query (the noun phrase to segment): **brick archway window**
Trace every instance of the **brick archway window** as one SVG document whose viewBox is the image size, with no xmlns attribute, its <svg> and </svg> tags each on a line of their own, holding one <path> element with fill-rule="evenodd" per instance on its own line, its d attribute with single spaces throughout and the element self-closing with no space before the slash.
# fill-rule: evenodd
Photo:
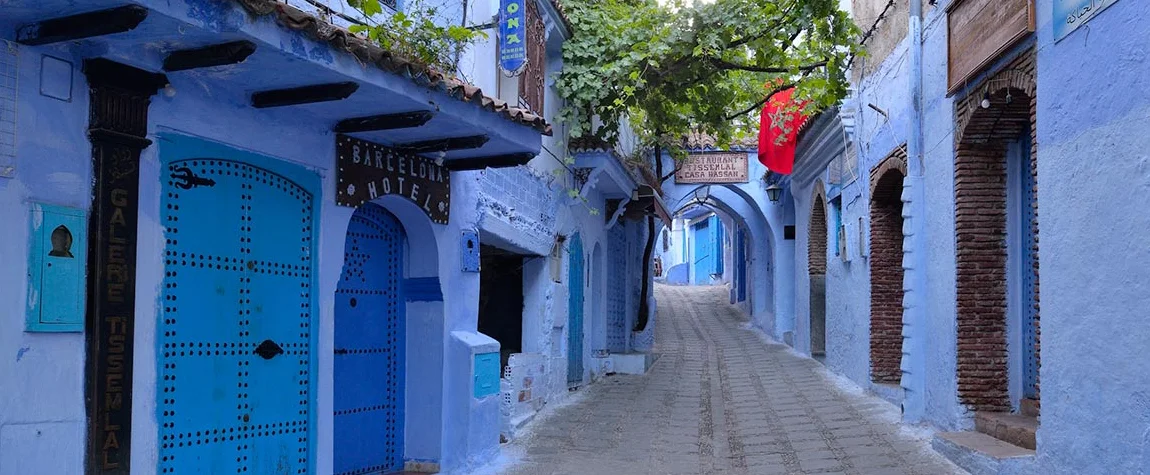
<svg viewBox="0 0 1150 475">
<path fill-rule="evenodd" d="M 887 384 L 898 384 L 901 378 L 903 307 L 903 239 L 902 194 L 903 180 L 906 174 L 906 161 L 905 148 L 901 148 L 880 163 L 871 173 L 870 240 L 871 255 L 870 260 L 870 343 L 871 375 L 873 382 Z"/>
<path fill-rule="evenodd" d="M 809 304 L 809 316 L 810 350 L 812 356 L 818 357 L 826 355 L 826 330 L 827 326 L 826 317 L 826 280 L 828 247 L 827 202 L 822 182 L 817 182 L 811 209 L 808 234 Z"/>
<path fill-rule="evenodd" d="M 826 200 L 820 186 L 813 200 L 808 231 L 808 265 L 810 275 L 825 275 L 827 267 L 827 252 L 828 238 L 826 208 Z"/>
<path fill-rule="evenodd" d="M 1007 204 L 1008 194 L 1007 173 L 1008 143 L 1027 133 L 1030 137 L 1030 156 L 1021 173 L 1029 173 L 1034 184 L 1037 177 L 1037 151 L 1034 132 L 1036 108 L 1034 80 L 1034 54 L 1033 50 L 1014 61 L 967 97 L 956 103 L 957 148 L 955 158 L 955 212 L 957 316 L 957 374 L 959 399 L 973 411 L 1007 412 L 1012 408 L 1008 392 L 1007 291 Z M 1037 307 L 1038 272 L 1036 263 L 1028 272 L 1033 272 L 1034 309 L 1033 326 L 1038 326 Z M 980 107 L 984 92 L 990 96 L 990 108 Z M 1037 233 L 1033 232 L 1032 252 L 1037 256 Z M 1034 357 L 1036 368 L 1038 341 L 1034 336 Z M 1032 229 L 1037 230 L 1037 211 L 1035 206 Z"/>
</svg>

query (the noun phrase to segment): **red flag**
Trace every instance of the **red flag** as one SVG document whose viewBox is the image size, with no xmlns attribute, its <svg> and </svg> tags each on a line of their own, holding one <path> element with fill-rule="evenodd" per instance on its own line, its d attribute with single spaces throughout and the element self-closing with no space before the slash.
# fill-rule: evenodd
<svg viewBox="0 0 1150 475">
<path fill-rule="evenodd" d="M 794 88 L 789 88 L 775 94 L 769 98 L 762 112 L 759 137 L 758 153 L 759 161 L 772 171 L 781 174 L 788 175 L 792 172 L 794 163 L 797 133 L 799 128 L 807 118 L 800 111 L 805 106 L 806 102 L 794 106 L 792 99 Z"/>
</svg>

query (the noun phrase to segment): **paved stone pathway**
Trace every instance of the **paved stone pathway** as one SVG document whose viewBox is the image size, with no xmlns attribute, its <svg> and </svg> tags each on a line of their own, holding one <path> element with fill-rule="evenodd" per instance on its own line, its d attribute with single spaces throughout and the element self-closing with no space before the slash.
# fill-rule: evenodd
<svg viewBox="0 0 1150 475">
<path fill-rule="evenodd" d="M 819 363 L 792 353 L 786 345 L 766 342 L 747 326 L 747 317 L 729 303 L 726 288 L 673 287 L 659 285 L 656 289 L 659 305 L 656 330 L 659 360 L 646 376 L 610 376 L 576 393 L 568 403 L 545 411 L 526 428 L 528 433 L 503 448 L 511 461 L 488 471 L 508 475 L 658 475 L 737 474 L 760 475 L 832 474 L 877 475 L 881 474 L 940 475 L 965 473 L 930 450 L 924 433 L 900 427 L 897 407 L 861 392 L 840 389 Z"/>
</svg>

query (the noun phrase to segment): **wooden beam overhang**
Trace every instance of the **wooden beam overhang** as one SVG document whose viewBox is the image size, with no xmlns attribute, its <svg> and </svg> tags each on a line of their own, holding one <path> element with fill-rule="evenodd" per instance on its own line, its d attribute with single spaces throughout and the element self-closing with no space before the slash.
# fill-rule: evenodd
<svg viewBox="0 0 1150 475">
<path fill-rule="evenodd" d="M 338 122 L 334 128 L 335 133 L 347 133 L 364 132 L 419 127 L 425 124 L 433 118 L 435 114 L 433 111 L 415 111 L 402 113 L 378 115 L 346 119 Z"/>
<path fill-rule="evenodd" d="M 397 144 L 394 148 L 401 151 L 418 154 L 444 152 L 456 150 L 473 149 L 481 147 L 489 141 L 490 137 L 486 135 L 475 135 L 477 136 L 458 137 Z"/>
<path fill-rule="evenodd" d="M 16 41 L 21 44 L 34 46 L 68 41 L 125 32 L 134 29 L 148 17 L 148 9 L 134 5 L 119 7 L 46 20 L 22 26 L 18 29 Z"/>
<path fill-rule="evenodd" d="M 529 152 L 520 153 L 501 155 L 469 158 L 446 161 L 444 167 L 451 171 L 459 171 L 480 170 L 486 168 L 496 168 L 511 167 L 526 164 L 537 155 Z"/>
<path fill-rule="evenodd" d="M 242 40 L 233 42 L 218 44 L 199 48 L 174 51 L 165 58 L 163 65 L 163 69 L 168 72 L 227 65 L 241 63 L 257 49 L 256 44 L 250 41 Z"/>
<path fill-rule="evenodd" d="M 334 101 L 346 99 L 359 89 L 359 85 L 354 82 L 340 82 L 336 83 L 322 84 L 292 88 L 262 91 L 251 94 L 252 106 L 256 108 L 266 108 Z"/>
</svg>

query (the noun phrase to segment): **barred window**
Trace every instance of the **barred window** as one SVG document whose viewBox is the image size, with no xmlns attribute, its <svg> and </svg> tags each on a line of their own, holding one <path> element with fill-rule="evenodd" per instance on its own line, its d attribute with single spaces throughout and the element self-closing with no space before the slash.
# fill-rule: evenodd
<svg viewBox="0 0 1150 475">
<path fill-rule="evenodd" d="M 519 75 L 519 92 L 521 102 L 534 112 L 541 115 L 544 113 L 546 48 L 545 43 L 546 31 L 536 0 L 530 0 L 526 1 L 527 35 L 526 47 L 527 51 L 527 65 L 524 71 Z"/>
</svg>

